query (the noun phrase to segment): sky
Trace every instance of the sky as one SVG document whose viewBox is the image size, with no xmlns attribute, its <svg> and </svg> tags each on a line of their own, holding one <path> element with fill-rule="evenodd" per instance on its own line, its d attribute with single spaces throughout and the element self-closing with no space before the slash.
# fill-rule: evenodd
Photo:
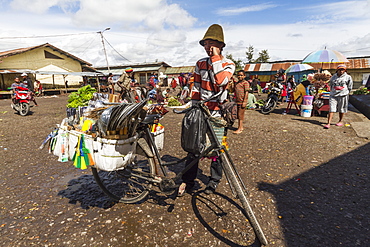
<svg viewBox="0 0 370 247">
<path fill-rule="evenodd" d="M 246 55 L 247 47 L 254 46 L 254 58 L 257 58 L 260 51 L 267 50 L 271 61 L 301 60 L 311 52 L 325 48 L 339 51 L 347 57 L 370 56 L 370 0 L 312 0 L 308 1 L 290 0 L 266 0 L 231 0 L 225 1 L 211 0 L 52 0 L 0 0 L 0 51 L 22 48 L 49 43 L 90 63 L 94 66 L 114 66 L 159 61 L 163 61 L 172 66 L 192 66 L 199 59 L 207 55 L 199 43 L 209 26 L 216 23 L 223 27 L 226 46 L 222 54 L 231 54 L 233 58 L 247 62 Z M 104 52 L 105 45 L 107 57 Z"/>
</svg>

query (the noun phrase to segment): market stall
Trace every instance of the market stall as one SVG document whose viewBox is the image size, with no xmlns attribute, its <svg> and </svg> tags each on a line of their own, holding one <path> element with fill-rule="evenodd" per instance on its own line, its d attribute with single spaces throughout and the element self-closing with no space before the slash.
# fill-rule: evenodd
<svg viewBox="0 0 370 247">
<path fill-rule="evenodd" d="M 326 116 L 329 111 L 329 102 L 330 88 L 328 84 L 329 81 L 332 75 L 329 71 L 325 70 L 325 71 L 319 73 L 315 73 L 313 76 L 313 80 L 311 81 L 313 86 L 313 93 L 314 97 L 313 104 L 313 114 L 317 114 L 321 116 Z"/>
</svg>

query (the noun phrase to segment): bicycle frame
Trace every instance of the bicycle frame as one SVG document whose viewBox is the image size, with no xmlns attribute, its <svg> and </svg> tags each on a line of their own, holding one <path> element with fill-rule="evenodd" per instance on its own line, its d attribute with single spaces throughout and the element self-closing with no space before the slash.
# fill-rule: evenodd
<svg viewBox="0 0 370 247">
<path fill-rule="evenodd" d="M 232 168 L 237 175 L 242 184 L 244 191 L 249 194 L 247 190 L 245 185 L 241 179 L 239 174 L 236 169 L 234 164 L 231 160 L 231 157 L 225 147 L 218 140 L 211 123 L 210 118 L 210 114 L 208 110 L 201 102 L 199 107 L 203 110 L 201 111 L 206 115 L 205 119 L 207 127 L 207 133 L 211 143 L 209 147 L 204 150 L 201 154 L 197 156 L 182 170 L 173 178 L 172 177 L 173 182 L 180 180 L 184 173 L 185 173 L 198 162 L 209 154 L 213 150 L 219 154 L 224 153 L 231 162 Z M 155 158 L 156 164 L 160 167 L 161 171 L 166 178 L 167 176 L 167 172 L 165 168 L 167 166 L 177 165 L 187 160 L 187 156 L 177 161 L 169 162 L 164 162 L 160 159 L 160 155 L 158 149 L 155 144 L 154 138 L 150 131 L 150 123 L 148 123 L 144 130 L 146 138 L 148 142 L 150 148 Z M 229 182 L 233 195 L 236 197 L 235 191 L 230 182 Z M 181 114 L 191 110 L 187 109 L 187 110 L 175 113 Z M 158 170 L 156 168 L 156 175 L 159 176 Z M 225 173 L 228 181 L 230 181 L 227 174 Z M 150 178 L 143 178 L 148 180 Z"/>
<path fill-rule="evenodd" d="M 198 155 L 192 155 L 190 163 L 173 178 L 169 178 L 167 173 L 166 166 L 179 164 L 190 159 L 190 154 L 178 161 L 170 162 L 162 162 L 158 149 L 155 143 L 153 135 L 150 130 L 152 125 L 162 116 L 158 114 L 154 115 L 148 115 L 135 129 L 139 135 L 137 151 L 138 156 L 145 156 L 148 161 L 148 165 L 141 169 L 140 165 L 141 161 L 134 162 L 122 170 L 118 170 L 114 175 L 122 176 L 124 180 L 134 178 L 133 184 L 139 185 L 137 189 L 132 190 L 130 180 L 127 184 L 127 195 L 136 194 L 132 199 L 126 198 L 124 201 L 121 196 L 111 192 L 103 183 L 98 173 L 96 168 L 91 169 L 98 184 L 107 195 L 118 201 L 129 203 L 134 203 L 146 197 L 151 189 L 152 185 L 158 186 L 161 191 L 166 194 L 172 194 L 179 187 L 176 183 L 183 175 L 186 172 L 204 157 L 207 157 L 211 151 L 215 151 L 217 156 L 221 158 L 222 168 L 234 196 L 239 199 L 247 215 L 251 225 L 254 230 L 257 237 L 263 245 L 267 245 L 267 241 L 249 203 L 246 195 L 248 193 L 244 184 L 225 146 L 220 143 L 213 128 L 211 115 L 208 109 L 203 102 L 199 103 L 183 111 L 178 111 L 174 110 L 175 113 L 185 113 L 197 107 L 199 107 L 204 115 L 204 119 L 207 129 L 206 134 L 210 140 L 210 145 Z M 160 174 L 158 167 L 160 168 L 163 175 Z M 110 176 L 108 181 L 112 181 Z"/>
</svg>

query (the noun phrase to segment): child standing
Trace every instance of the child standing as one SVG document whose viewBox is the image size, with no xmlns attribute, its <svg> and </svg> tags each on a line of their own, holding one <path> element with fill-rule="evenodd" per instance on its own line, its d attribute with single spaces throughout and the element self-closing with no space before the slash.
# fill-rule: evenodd
<svg viewBox="0 0 370 247">
<path fill-rule="evenodd" d="M 243 124 L 245 109 L 247 105 L 248 101 L 248 93 L 250 89 L 250 85 L 248 81 L 245 80 L 246 75 L 244 70 L 241 70 L 237 72 L 237 76 L 238 80 L 236 83 L 235 88 L 235 96 L 237 105 L 238 129 L 232 133 L 236 134 L 240 134 L 243 130 Z"/>
</svg>

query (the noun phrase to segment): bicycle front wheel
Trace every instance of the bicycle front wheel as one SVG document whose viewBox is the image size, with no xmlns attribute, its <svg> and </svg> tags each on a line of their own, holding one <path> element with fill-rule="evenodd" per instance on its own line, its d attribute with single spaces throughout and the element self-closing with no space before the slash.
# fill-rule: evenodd
<svg viewBox="0 0 370 247">
<path fill-rule="evenodd" d="M 152 182 L 150 182 L 150 178 L 154 178 L 154 159 L 144 154 L 137 154 L 135 161 L 128 165 L 123 169 L 109 172 L 103 171 L 99 171 L 96 167 L 92 167 L 92 172 L 95 179 L 97 183 L 104 193 L 111 198 L 116 201 L 124 203 L 135 203 L 144 199 L 148 194 L 152 186 Z"/>
<path fill-rule="evenodd" d="M 243 188 L 242 181 L 240 181 L 240 178 L 233 166 L 232 162 L 228 156 L 224 151 L 220 155 L 223 162 L 223 167 L 231 187 L 234 189 L 249 219 L 251 225 L 258 239 L 262 245 L 266 245 L 269 243 L 268 242 L 260 226 L 250 205 L 244 190 Z"/>
</svg>

